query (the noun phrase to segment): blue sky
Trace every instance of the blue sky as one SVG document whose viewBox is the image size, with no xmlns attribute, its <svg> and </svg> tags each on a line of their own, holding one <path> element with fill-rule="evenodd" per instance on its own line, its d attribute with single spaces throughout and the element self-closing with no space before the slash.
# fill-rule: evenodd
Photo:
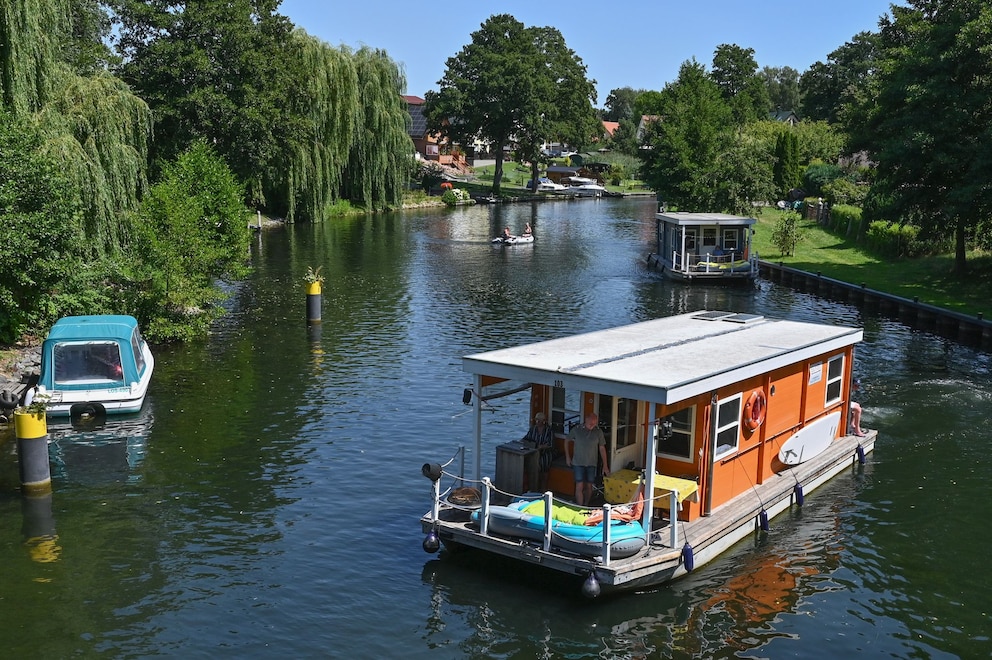
<svg viewBox="0 0 992 660">
<path fill-rule="evenodd" d="M 560 3 L 535 1 L 434 3 L 411 0 L 284 0 L 279 10 L 301 28 L 331 45 L 383 49 L 405 69 L 409 94 L 422 96 L 444 76 L 446 60 L 471 41 L 471 36 L 491 15 L 509 13 L 526 26 L 548 26 L 558 28 L 570 48 L 585 62 L 588 77 L 597 80 L 598 107 L 602 107 L 611 89 L 625 87 L 659 90 L 676 77 L 681 63 L 694 57 L 709 68 L 717 45 L 728 43 L 754 49 L 758 66 L 790 66 L 802 73 L 815 61 L 825 61 L 828 54 L 862 31 L 877 31 L 879 17 L 889 12 L 890 0 L 659 0 L 588 2 L 582 0 Z"/>
</svg>

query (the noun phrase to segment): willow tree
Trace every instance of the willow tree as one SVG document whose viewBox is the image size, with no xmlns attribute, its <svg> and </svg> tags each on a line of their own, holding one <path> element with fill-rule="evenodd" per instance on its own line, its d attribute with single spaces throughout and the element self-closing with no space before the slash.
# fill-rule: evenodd
<svg viewBox="0 0 992 660">
<path fill-rule="evenodd" d="M 401 95 L 406 85 L 404 76 L 397 65 L 382 50 L 363 48 L 355 53 L 354 58 L 360 85 L 354 133 L 341 194 L 350 201 L 367 208 L 377 209 L 397 205 L 401 199 L 404 186 L 409 177 L 413 161 L 414 147 L 407 130 L 409 114 Z"/>
<path fill-rule="evenodd" d="M 42 140 L 42 152 L 62 169 L 82 195 L 84 227 L 91 257 L 120 252 L 127 237 L 125 213 L 136 208 L 139 197 L 146 186 L 147 149 L 151 133 L 151 119 L 147 105 L 119 80 L 93 65 L 95 56 L 83 53 L 104 53 L 98 46 L 99 34 L 79 35 L 80 22 L 93 20 L 97 5 L 73 0 L 0 0 L 0 98 L 10 111 L 33 122 Z"/>
<path fill-rule="evenodd" d="M 280 132 L 284 135 L 281 157 L 269 167 L 266 179 L 266 194 L 270 210 L 284 214 L 290 220 L 301 218 L 313 220 L 321 218 L 328 207 L 339 199 L 343 173 L 348 161 L 353 139 L 359 101 L 359 82 L 354 60 L 348 50 L 331 46 L 297 29 L 289 44 L 292 82 L 285 106 L 286 112 Z"/>
</svg>

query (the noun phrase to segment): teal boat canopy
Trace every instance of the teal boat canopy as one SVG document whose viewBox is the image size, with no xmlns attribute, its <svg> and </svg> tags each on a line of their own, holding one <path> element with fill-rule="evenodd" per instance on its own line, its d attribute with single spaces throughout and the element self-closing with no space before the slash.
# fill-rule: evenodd
<svg viewBox="0 0 992 660">
<path fill-rule="evenodd" d="M 134 317 L 123 315 L 89 315 L 62 318 L 54 324 L 43 344 L 39 384 L 51 391 L 59 390 L 90 389 L 97 387 L 124 387 L 139 381 L 148 367 L 142 349 L 144 342 Z"/>
</svg>

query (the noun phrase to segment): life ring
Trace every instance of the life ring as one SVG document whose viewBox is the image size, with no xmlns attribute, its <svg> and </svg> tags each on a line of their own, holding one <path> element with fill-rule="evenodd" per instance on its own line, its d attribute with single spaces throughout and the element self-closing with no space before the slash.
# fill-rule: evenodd
<svg viewBox="0 0 992 660">
<path fill-rule="evenodd" d="M 765 418 L 767 407 L 767 401 L 763 390 L 758 389 L 752 392 L 744 406 L 744 424 L 752 431 L 756 430 L 763 422 Z"/>
</svg>

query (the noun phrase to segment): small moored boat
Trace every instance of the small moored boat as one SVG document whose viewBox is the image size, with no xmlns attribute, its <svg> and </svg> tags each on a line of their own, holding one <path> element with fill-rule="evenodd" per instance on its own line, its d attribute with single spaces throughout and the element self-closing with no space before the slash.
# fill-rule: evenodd
<svg viewBox="0 0 992 660">
<path fill-rule="evenodd" d="M 42 346 L 41 366 L 36 397 L 48 397 L 47 413 L 52 416 L 68 415 L 76 413 L 96 415 L 104 413 L 130 413 L 139 411 L 143 404 L 154 367 L 154 359 L 147 343 L 142 336 L 135 318 L 123 315 L 88 315 L 62 318 L 54 324 Z"/>
</svg>

